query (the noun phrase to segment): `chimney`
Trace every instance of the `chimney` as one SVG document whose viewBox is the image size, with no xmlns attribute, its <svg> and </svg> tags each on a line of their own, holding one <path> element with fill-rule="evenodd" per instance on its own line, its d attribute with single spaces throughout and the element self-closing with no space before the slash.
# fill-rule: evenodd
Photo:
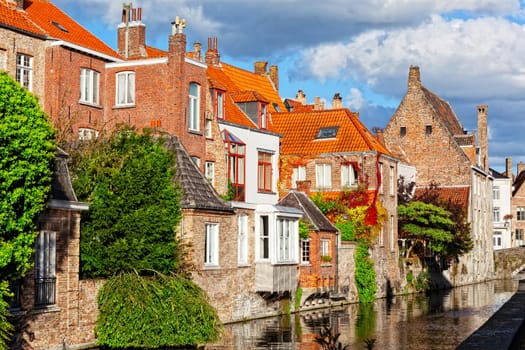
<svg viewBox="0 0 525 350">
<path fill-rule="evenodd" d="M 258 61 L 254 63 L 254 73 L 259 75 L 263 76 L 267 75 L 267 67 L 268 63 L 264 61 Z"/>
<path fill-rule="evenodd" d="M 270 65 L 269 76 L 276 90 L 278 91 L 279 87 L 279 81 L 278 70 L 278 66 L 276 65 L 272 65 L 271 67 Z"/>
<path fill-rule="evenodd" d="M 18 9 L 24 10 L 25 8 L 25 0 L 16 0 L 16 5 Z"/>
<path fill-rule="evenodd" d="M 524 169 L 525 171 L 525 165 L 524 163 L 520 161 L 517 165 L 517 177 Z"/>
<path fill-rule="evenodd" d="M 209 65 L 218 65 L 220 62 L 220 54 L 217 47 L 217 39 L 216 37 L 214 38 L 208 38 L 208 48 L 205 55 L 205 62 Z"/>
<path fill-rule="evenodd" d="M 408 80 L 408 90 L 416 89 L 421 87 L 420 74 L 419 67 L 417 66 L 410 66 Z"/>
<path fill-rule="evenodd" d="M 182 32 L 187 22 L 183 19 L 181 19 L 177 16 L 175 20 L 171 23 L 172 25 L 172 32 L 169 37 L 168 46 L 168 60 L 172 63 L 179 69 L 184 66 L 184 59 L 186 55 L 186 35 Z"/>
<path fill-rule="evenodd" d="M 506 169 L 505 168 L 506 173 L 505 175 L 512 180 L 513 180 L 512 165 L 512 159 L 513 158 L 509 157 L 505 159 Z"/>
<path fill-rule="evenodd" d="M 332 105 L 332 109 L 341 109 L 342 107 L 342 98 L 340 95 L 340 93 L 335 93 L 334 97 L 333 95 Z"/>
<path fill-rule="evenodd" d="M 303 105 L 306 105 L 306 96 L 303 90 L 298 90 L 297 94 L 296 95 L 295 99 Z"/>
<path fill-rule="evenodd" d="M 478 147 L 480 151 L 480 162 L 479 166 L 480 166 L 485 170 L 489 170 L 488 163 L 488 137 L 487 132 L 488 128 L 487 121 L 487 115 L 488 105 L 480 105 L 477 107 L 478 113 Z"/>
<path fill-rule="evenodd" d="M 320 97 L 315 97 L 314 102 L 314 110 L 324 110 L 324 102 L 321 101 Z"/>
<path fill-rule="evenodd" d="M 374 131 L 375 131 L 377 140 L 383 145 L 384 145 L 384 133 L 383 129 L 379 128 L 375 128 Z"/>
<path fill-rule="evenodd" d="M 131 2 L 128 4 L 123 3 L 122 22 L 118 27 L 118 53 L 125 57 L 129 58 L 146 57 L 145 41 L 146 31 L 145 25 L 142 22 L 142 8 L 132 8 Z"/>
<path fill-rule="evenodd" d="M 202 57 L 201 48 L 202 47 L 201 43 L 197 42 L 194 42 L 193 47 L 193 58 L 198 61 L 202 61 Z"/>
</svg>

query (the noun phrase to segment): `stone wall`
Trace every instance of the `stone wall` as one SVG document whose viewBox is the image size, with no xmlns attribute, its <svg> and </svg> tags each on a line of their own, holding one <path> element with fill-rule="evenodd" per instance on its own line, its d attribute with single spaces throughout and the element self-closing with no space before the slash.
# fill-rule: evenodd
<svg viewBox="0 0 525 350">
<path fill-rule="evenodd" d="M 511 278 L 525 268 L 525 247 L 520 247 L 518 248 L 502 249 L 494 252 L 494 256 L 495 274 L 499 279 L 506 279 Z"/>
</svg>

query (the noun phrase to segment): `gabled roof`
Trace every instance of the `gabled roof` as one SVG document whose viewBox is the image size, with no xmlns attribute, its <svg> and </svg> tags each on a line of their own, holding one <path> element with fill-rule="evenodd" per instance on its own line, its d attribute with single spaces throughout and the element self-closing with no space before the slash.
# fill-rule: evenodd
<svg viewBox="0 0 525 350">
<path fill-rule="evenodd" d="M 302 210 L 304 219 L 309 221 L 314 231 L 337 232 L 337 228 L 333 225 L 305 193 L 295 191 L 291 191 L 283 198 L 279 201 L 278 205 L 282 206 L 293 207 Z"/>
<path fill-rule="evenodd" d="M 315 106 L 314 104 L 303 104 L 299 101 L 292 99 L 288 98 L 284 100 L 284 103 L 288 111 L 293 112 L 298 112 L 313 111 Z"/>
<path fill-rule="evenodd" d="M 376 151 L 385 154 L 392 155 L 364 125 L 354 113 L 344 107 L 343 109 L 335 109 L 319 110 L 307 112 L 296 112 L 276 113 L 272 114 L 273 123 L 276 129 L 282 136 L 282 154 L 305 154 L 312 155 L 329 153 L 346 152 Z M 335 137 L 327 138 L 318 138 L 320 128 L 338 127 Z"/>
<path fill-rule="evenodd" d="M 116 58 L 121 58 L 115 51 L 95 36 L 81 26 L 71 18 L 50 2 L 46 0 L 26 0 L 26 5 L 24 10 L 18 9 L 15 4 L 6 0 L 0 0 L 0 26 L 6 26 L 12 29 L 36 35 L 48 39 L 63 41 Z"/>
<path fill-rule="evenodd" d="M 423 86 L 421 84 L 421 89 L 426 99 L 433 108 L 435 110 L 436 114 L 441 120 L 451 133 L 453 135 L 460 135 L 464 134 L 464 129 L 453 110 L 449 103 L 438 96 Z"/>
<path fill-rule="evenodd" d="M 67 153 L 62 150 L 63 149 L 57 148 L 57 157 L 55 163 L 55 168 L 52 179 L 51 190 L 49 196 L 49 200 L 58 200 L 63 201 L 76 202 L 77 198 L 72 185 L 69 170 L 67 163 L 69 157 Z"/>
<path fill-rule="evenodd" d="M 513 190 L 512 195 L 514 196 L 518 191 L 525 181 L 525 171 L 521 171 L 516 177 L 513 184 Z"/>
<path fill-rule="evenodd" d="M 245 102 L 254 102 L 258 101 L 268 104 L 268 112 L 272 113 L 277 111 L 276 106 L 281 111 L 285 111 L 286 109 L 277 91 L 274 87 L 269 77 L 261 75 L 221 62 L 219 66 L 209 65 L 207 71 L 207 75 L 210 87 L 225 91 L 225 120 L 232 123 L 252 128 L 259 127 L 235 104 Z M 268 123 L 267 130 L 271 131 L 275 131 L 271 118 L 268 118 Z"/>
<path fill-rule="evenodd" d="M 183 209 L 197 209 L 230 212 L 234 211 L 230 204 L 222 199 L 217 193 L 213 187 L 200 171 L 189 155 L 180 141 L 177 136 L 167 136 L 164 145 L 168 150 L 175 152 L 176 156 L 176 173 L 175 178 L 178 182 L 182 190 L 181 205 Z"/>
</svg>

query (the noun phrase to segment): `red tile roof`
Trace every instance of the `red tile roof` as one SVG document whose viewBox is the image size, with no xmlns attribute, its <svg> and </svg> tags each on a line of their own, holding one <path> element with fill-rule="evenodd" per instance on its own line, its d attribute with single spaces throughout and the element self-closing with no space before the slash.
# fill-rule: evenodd
<svg viewBox="0 0 525 350">
<path fill-rule="evenodd" d="M 113 57 L 121 58 L 116 52 L 103 42 L 80 25 L 50 2 L 46 0 L 26 0 L 26 8 L 23 10 L 17 9 L 13 3 L 6 0 L 0 0 L 0 25 L 8 26 L 26 32 L 47 37 L 49 39 L 54 39 L 63 41 Z"/>
<path fill-rule="evenodd" d="M 268 103 L 268 112 L 276 112 L 275 104 L 282 112 L 286 109 L 277 91 L 274 87 L 269 77 L 263 76 L 257 74 L 222 62 L 219 66 L 208 65 L 207 76 L 211 87 L 225 91 L 226 95 L 225 102 L 225 120 L 236 124 L 253 128 L 258 126 L 235 104 L 241 102 L 249 102 L 258 101 Z M 275 131 L 270 118 L 267 129 L 271 131 Z"/>
<path fill-rule="evenodd" d="M 470 188 L 468 185 L 463 187 L 443 187 L 427 188 L 429 187 L 421 188 L 416 188 L 414 196 L 415 199 L 421 199 L 425 196 L 429 196 L 436 197 L 442 201 L 455 203 L 461 205 L 464 209 L 468 208 Z"/>
<path fill-rule="evenodd" d="M 305 154 L 312 155 L 328 153 L 347 152 L 356 152 L 372 150 L 388 155 L 392 155 L 364 125 L 355 114 L 345 108 L 343 109 L 332 109 L 304 112 L 295 112 L 275 113 L 271 115 L 276 131 L 283 135 L 281 154 Z M 326 127 L 338 127 L 336 137 L 323 139 L 317 138 L 320 128 Z"/>
</svg>

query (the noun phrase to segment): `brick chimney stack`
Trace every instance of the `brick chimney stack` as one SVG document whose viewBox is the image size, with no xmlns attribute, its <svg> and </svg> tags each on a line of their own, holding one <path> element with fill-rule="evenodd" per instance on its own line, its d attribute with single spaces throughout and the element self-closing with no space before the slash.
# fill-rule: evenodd
<svg viewBox="0 0 525 350">
<path fill-rule="evenodd" d="M 16 0 L 16 5 L 18 9 L 24 10 L 25 8 L 25 0 Z"/>
<path fill-rule="evenodd" d="M 340 95 L 340 93 L 335 93 L 333 97 L 332 104 L 332 109 L 341 109 L 342 107 L 342 98 Z"/>
<path fill-rule="evenodd" d="M 145 43 L 146 39 L 146 29 L 145 24 L 142 23 L 142 8 L 132 8 L 131 1 L 129 4 L 123 3 L 122 22 L 118 27 L 118 53 L 127 58 L 146 57 Z"/>
<path fill-rule="evenodd" d="M 523 171 L 525 170 L 525 165 L 524 163 L 520 161 L 517 165 L 517 176 Z"/>
<path fill-rule="evenodd" d="M 408 80 L 408 90 L 417 89 L 421 87 L 420 72 L 419 67 L 417 66 L 410 66 Z"/>
<path fill-rule="evenodd" d="M 488 117 L 487 113 L 488 107 L 487 105 L 480 105 L 477 107 L 478 113 L 478 146 L 480 154 L 480 160 L 479 165 L 482 169 L 487 170 L 489 169 L 488 160 Z"/>
<path fill-rule="evenodd" d="M 202 61 L 202 56 L 201 47 L 202 47 L 201 43 L 197 42 L 194 42 L 193 47 L 193 58 L 198 61 Z"/>
<path fill-rule="evenodd" d="M 513 180 L 512 163 L 512 159 L 513 158 L 509 157 L 505 159 L 506 165 L 506 176 L 512 180 Z"/>
<path fill-rule="evenodd" d="M 262 76 L 266 76 L 267 74 L 267 70 L 268 62 L 264 61 L 258 61 L 254 63 L 254 73 Z"/>
<path fill-rule="evenodd" d="M 324 102 L 321 101 L 320 97 L 315 97 L 314 102 L 314 110 L 324 110 Z"/>
<path fill-rule="evenodd" d="M 278 66 L 276 65 L 272 65 L 271 67 L 270 65 L 269 76 L 274 86 L 277 91 L 279 90 L 279 83 Z"/>
<path fill-rule="evenodd" d="M 205 55 L 205 62 L 209 65 L 218 65 L 220 62 L 220 54 L 218 50 L 217 42 L 217 38 L 212 38 L 208 38 L 208 48 Z"/>
<path fill-rule="evenodd" d="M 296 101 L 300 102 L 302 105 L 306 105 L 307 102 L 305 92 L 304 94 L 303 90 L 298 90 L 298 91 L 295 97 Z"/>
</svg>

